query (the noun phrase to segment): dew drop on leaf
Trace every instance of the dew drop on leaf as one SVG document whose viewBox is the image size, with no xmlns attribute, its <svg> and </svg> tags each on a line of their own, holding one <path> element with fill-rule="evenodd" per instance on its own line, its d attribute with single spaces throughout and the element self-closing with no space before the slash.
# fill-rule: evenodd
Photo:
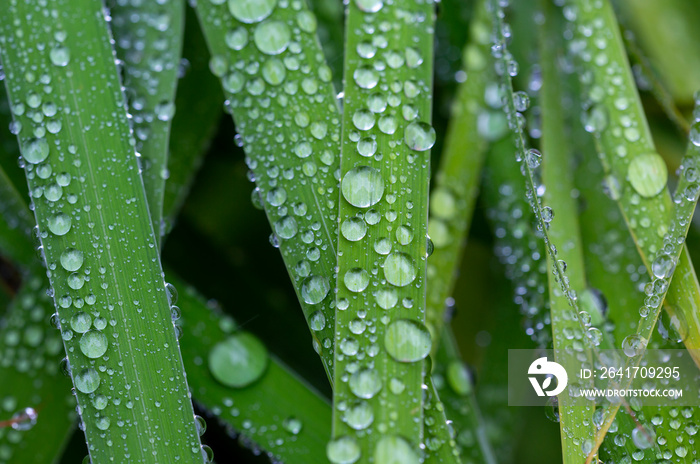
<svg viewBox="0 0 700 464">
<path fill-rule="evenodd" d="M 245 332 L 239 332 L 214 346 L 209 354 L 208 361 L 209 369 L 215 379 L 226 386 L 237 388 L 242 388 L 254 382 L 262 376 L 268 364 L 268 353 L 266 347 L 252 334 Z"/>
<path fill-rule="evenodd" d="M 402 362 L 416 362 L 426 358 L 430 351 L 432 345 L 430 331 L 422 324 L 415 321 L 404 319 L 399 319 L 392 322 L 387 328 L 385 333 L 384 342 L 385 348 L 390 356 L 397 361 Z"/>
<path fill-rule="evenodd" d="M 261 21 L 269 16 L 272 12 L 276 5 L 277 0 L 228 0 L 228 6 L 231 13 L 236 19 L 244 23 L 253 23 Z"/>
</svg>

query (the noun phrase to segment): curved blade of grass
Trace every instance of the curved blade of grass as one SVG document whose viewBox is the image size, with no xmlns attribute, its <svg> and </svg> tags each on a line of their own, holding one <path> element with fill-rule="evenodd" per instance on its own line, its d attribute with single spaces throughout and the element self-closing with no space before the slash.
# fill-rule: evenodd
<svg viewBox="0 0 700 464">
<path fill-rule="evenodd" d="M 2 132 L 0 135 L 0 166 L 5 167 L 5 173 L 14 187 L 19 193 L 21 198 L 26 198 L 28 194 L 28 189 L 25 176 L 21 169 L 14 169 L 20 156 L 20 153 L 16 138 L 12 133 L 22 128 L 13 122 L 10 106 L 4 86 L 0 90 L 0 127 Z"/>
<path fill-rule="evenodd" d="M 558 277 L 554 269 L 554 259 L 564 260 L 570 288 L 582 295 L 587 286 L 582 245 L 577 215 L 578 206 L 573 194 L 573 154 L 567 140 L 561 83 L 562 77 L 556 66 L 560 62 L 559 51 L 556 47 L 558 32 L 557 17 L 553 16 L 551 6 L 543 0 L 544 24 L 540 24 L 539 45 L 542 79 L 540 94 L 542 121 L 541 147 L 543 152 L 542 167 L 542 181 L 545 188 L 544 200 L 556 213 L 556 217 L 550 224 L 548 233 L 551 240 L 559 245 L 557 258 L 547 255 L 550 308 L 555 359 L 569 372 L 576 372 L 580 363 L 569 356 L 557 356 L 577 350 L 591 360 L 590 350 L 574 347 L 580 339 L 596 337 L 598 345 L 602 336 L 600 329 L 593 327 L 584 332 L 576 318 L 571 317 L 571 309 L 557 282 Z M 566 391 L 557 396 L 563 460 L 564 464 L 579 463 L 586 456 L 585 445 L 591 443 L 595 431 L 594 424 L 590 419 L 592 411 L 586 407 L 574 406 L 571 396 Z M 532 165 L 539 164 L 539 153 L 530 152 L 531 157 L 526 161 Z M 592 314 L 598 321 L 602 321 L 602 314 Z M 577 334 L 572 338 L 566 334 Z"/>
<path fill-rule="evenodd" d="M 485 7 L 485 1 L 480 1 L 470 26 L 470 41 L 463 52 L 463 59 L 467 73 L 467 80 L 460 85 L 453 106 L 440 163 L 430 198 L 430 214 L 428 232 L 434 246 L 434 250 L 428 261 L 427 273 L 428 277 L 426 320 L 433 337 L 432 354 L 436 353 L 440 345 L 439 340 L 445 320 L 446 300 L 452 293 L 457 277 L 457 269 L 466 241 L 466 236 L 474 209 L 487 141 L 479 135 L 477 126 L 483 111 L 483 100 L 490 69 L 489 63 L 490 35 L 491 27 Z"/>
<path fill-rule="evenodd" d="M 183 357 L 195 401 L 209 410 L 219 419 L 245 438 L 249 446 L 262 450 L 272 458 L 286 463 L 326 463 L 325 444 L 330 438 L 329 424 L 331 419 L 330 403 L 272 355 L 267 359 L 267 367 L 252 384 L 243 388 L 232 388 L 217 382 L 212 373 L 207 356 L 217 344 L 234 337 L 239 333 L 235 322 L 205 300 L 192 288 L 169 273 L 171 281 L 180 289 L 178 303 L 182 311 L 182 326 L 184 335 L 181 341 Z"/>
<path fill-rule="evenodd" d="M 176 221 L 177 216 L 185 200 L 195 176 L 203 160 L 206 151 L 214 135 L 221 117 L 223 96 L 221 89 L 216 79 L 209 70 L 209 53 L 197 19 L 193 10 L 187 8 L 183 56 L 190 65 L 179 82 L 175 102 L 176 112 L 172 122 L 172 129 L 170 133 L 170 155 L 168 159 L 168 170 L 169 176 L 166 181 L 163 202 L 163 214 L 166 228 L 165 233 L 169 233 Z"/>
<path fill-rule="evenodd" d="M 690 129 L 689 124 L 675 103 L 673 97 L 662 82 L 653 66 L 636 41 L 632 31 L 623 27 L 621 37 L 623 38 L 625 47 L 630 56 L 640 67 L 645 77 L 651 86 L 651 91 L 666 115 L 676 126 L 681 132 L 687 135 Z"/>
<path fill-rule="evenodd" d="M 655 151 L 649 130 L 626 58 L 614 13 L 609 3 L 605 0 L 597 7 L 585 0 L 572 0 L 568 4 L 576 14 L 570 20 L 576 32 L 579 62 L 591 80 L 583 83 L 587 88 L 587 96 L 594 101 L 585 124 L 588 130 L 594 134 L 603 165 L 619 192 L 618 202 L 644 263 L 651 274 L 654 260 L 661 249 L 673 214 L 670 196 L 666 189 L 667 171 L 663 161 Z M 684 246 L 678 266 L 676 277 L 671 283 L 666 308 L 672 316 L 678 311 L 687 324 L 687 336 L 685 343 L 694 359 L 700 351 L 700 286 Z M 607 62 L 604 67 L 593 61 L 593 51 L 599 50 L 593 36 L 605 41 L 605 49 L 595 53 Z M 600 34 L 587 37 L 580 33 L 580 29 L 594 22 L 600 25 Z M 606 88 L 614 90 L 609 93 L 597 90 Z M 622 120 L 629 121 L 629 127 L 623 126 Z"/>
<path fill-rule="evenodd" d="M 461 358 L 451 329 L 445 327 L 443 335 L 440 339 L 440 346 L 434 358 L 436 362 L 433 369 L 432 377 L 441 381 L 435 380 L 437 391 L 445 409 L 445 415 L 451 420 L 455 433 L 456 445 L 464 462 L 475 462 L 489 464 L 493 464 L 497 462 L 492 446 L 486 434 L 487 430 L 475 397 L 471 376 Z"/>
<path fill-rule="evenodd" d="M 133 462 L 152 460 L 154 455 L 168 461 L 202 462 L 199 440 L 164 285 L 144 192 L 130 140 L 128 124 L 106 23 L 100 5 L 86 0 L 57 1 L 50 10 L 22 1 L 4 2 L 0 8 L 0 48 L 15 119 L 23 125 L 18 135 L 43 246 L 91 458 L 99 462 L 128 454 Z M 27 43 L 47 43 L 47 53 L 28 47 Z M 104 83 L 98 87 L 93 84 L 98 77 Z M 103 394 L 108 404 L 101 409 Z M 96 321 L 94 330 L 87 321 Z"/>
<path fill-rule="evenodd" d="M 669 292 L 669 281 L 679 269 L 683 263 L 682 256 L 685 249 L 685 238 L 700 195 L 700 186 L 697 182 L 697 170 L 700 165 L 700 147 L 691 143 L 688 151 L 681 164 L 681 172 L 677 188 L 673 198 L 673 216 L 664 239 L 663 247 L 655 258 L 654 275 L 645 304 L 641 310 L 643 315 L 634 334 L 627 337 L 623 342 L 623 347 L 633 350 L 634 356 L 629 360 L 628 365 L 638 366 L 649 341 L 650 341 L 664 301 Z M 611 425 L 620 406 L 619 404 L 612 404 L 606 411 L 605 420 L 596 436 L 595 444 L 586 462 L 591 462 Z M 663 276 L 658 264 L 663 257 L 665 265 Z M 694 276 L 680 275 L 686 278 Z"/>
<path fill-rule="evenodd" d="M 664 2 L 646 1 L 620 1 L 616 5 L 629 23 L 630 29 L 635 31 L 640 46 L 648 56 L 676 100 L 683 105 L 692 105 L 694 95 L 698 88 L 697 76 L 700 75 L 700 54 L 694 44 L 700 41 L 700 32 L 696 26 L 700 19 L 700 12 L 694 3 L 683 0 L 668 0 Z"/>
<path fill-rule="evenodd" d="M 338 161 L 339 111 L 331 82 L 331 71 L 325 64 L 321 48 L 315 35 L 316 20 L 303 2 L 292 5 L 269 3 L 268 19 L 255 17 L 253 24 L 246 13 L 234 8 L 236 15 L 249 23 L 238 21 L 227 4 L 216 5 L 211 2 L 198 2 L 196 8 L 212 57 L 209 67 L 222 81 L 229 111 L 233 114 L 237 129 L 242 136 L 248 164 L 256 181 L 254 200 L 262 204 L 274 231 L 271 240 L 280 250 L 312 333 L 314 346 L 320 356 L 330 380 L 333 372 L 333 339 L 334 303 L 331 291 L 335 265 L 335 243 L 337 239 L 337 188 L 336 169 Z"/>
<path fill-rule="evenodd" d="M 23 199 L 6 173 L 0 165 L 0 254 L 16 263 L 34 262 L 36 255 L 31 236 L 33 224 L 33 219 Z"/>
<path fill-rule="evenodd" d="M 165 228 L 162 223 L 164 190 L 168 173 L 168 153 L 171 121 L 175 112 L 175 98 L 182 48 L 184 25 L 184 0 L 151 1 L 119 0 L 107 0 L 111 13 L 111 23 L 117 56 L 123 63 L 122 74 L 136 145 L 136 152 L 141 155 L 141 175 L 147 196 L 149 211 L 159 244 Z"/>
<path fill-rule="evenodd" d="M 0 462 L 6 463 L 13 462 L 47 464 L 55 461 L 71 434 L 76 415 L 74 398 L 70 392 L 70 379 L 61 373 L 58 362 L 64 352 L 59 332 L 49 327 L 47 322 L 53 311 L 53 303 L 48 296 L 44 280 L 38 277 L 27 276 L 27 281 L 20 289 L 10 306 L 0 333 L 0 403 Z"/>
<path fill-rule="evenodd" d="M 346 40 L 344 102 L 339 219 L 338 270 L 336 321 L 336 363 L 334 389 L 333 441 L 328 444 L 328 459 L 340 462 L 349 451 L 358 462 L 381 462 L 384 456 L 393 456 L 400 462 L 418 462 L 423 431 L 423 397 L 424 359 L 430 351 L 430 335 L 425 325 L 427 202 L 430 167 L 429 151 L 435 140 L 435 132 L 427 123 L 431 118 L 433 9 L 430 3 L 383 4 L 379 2 L 368 7 L 364 2 L 349 2 L 346 29 L 349 33 Z M 363 409 L 374 418 L 371 424 L 354 425 L 353 413 Z M 379 32 L 382 49 L 368 54 L 363 48 Z M 381 59 L 386 68 L 377 66 Z"/>
</svg>

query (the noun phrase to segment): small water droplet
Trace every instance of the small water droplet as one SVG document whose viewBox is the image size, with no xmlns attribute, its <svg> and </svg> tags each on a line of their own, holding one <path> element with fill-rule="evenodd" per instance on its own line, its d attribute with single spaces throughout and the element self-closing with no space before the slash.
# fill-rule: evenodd
<svg viewBox="0 0 700 464">
<path fill-rule="evenodd" d="M 252 334 L 245 332 L 240 332 L 232 335 L 225 340 L 215 345 L 209 353 L 208 362 L 209 369 L 215 379 L 226 386 L 237 388 L 242 388 L 258 380 L 264 372 L 268 363 L 268 353 L 266 347 Z"/>
</svg>

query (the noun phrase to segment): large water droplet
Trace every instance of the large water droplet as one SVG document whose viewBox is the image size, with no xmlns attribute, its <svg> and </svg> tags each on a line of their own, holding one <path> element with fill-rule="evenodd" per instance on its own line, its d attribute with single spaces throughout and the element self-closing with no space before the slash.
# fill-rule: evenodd
<svg viewBox="0 0 700 464">
<path fill-rule="evenodd" d="M 90 358 L 98 358 L 105 354 L 108 347 L 108 341 L 106 336 L 102 332 L 95 330 L 90 330 L 84 334 L 79 341 L 80 348 L 84 355 Z"/>
<path fill-rule="evenodd" d="M 228 6 L 231 13 L 235 18 L 244 23 L 252 23 L 261 21 L 270 15 L 276 5 L 277 0 L 228 0 Z"/>
<path fill-rule="evenodd" d="M 70 231 L 71 226 L 72 222 L 71 217 L 63 213 L 59 213 L 54 216 L 50 217 L 47 222 L 49 230 L 54 234 L 58 236 L 64 235 Z"/>
<path fill-rule="evenodd" d="M 367 226 L 364 220 L 356 217 L 352 217 L 354 218 L 349 218 L 344 221 L 341 226 L 341 233 L 347 240 L 352 241 L 358 241 L 362 239 L 366 234 L 367 230 Z"/>
<path fill-rule="evenodd" d="M 330 289 L 330 285 L 327 278 L 323 276 L 310 276 L 303 281 L 301 289 L 301 293 L 302 297 L 307 304 L 318 304 L 326 297 Z"/>
<path fill-rule="evenodd" d="M 239 332 L 214 346 L 210 352 L 208 360 L 209 369 L 215 379 L 226 386 L 237 388 L 241 388 L 251 384 L 261 377 L 268 364 L 268 353 L 266 347 L 252 334 L 245 332 Z"/>
<path fill-rule="evenodd" d="M 382 381 L 377 371 L 369 368 L 354 372 L 349 381 L 349 387 L 353 394 L 360 398 L 368 399 L 373 397 L 382 389 Z"/>
<path fill-rule="evenodd" d="M 641 195 L 645 197 L 652 197 L 658 194 L 665 188 L 668 174 L 666 165 L 663 159 L 657 153 L 647 153 L 636 157 L 631 161 L 628 167 L 628 178 L 634 189 Z"/>
<path fill-rule="evenodd" d="M 25 148 L 22 154 L 25 160 L 26 161 L 32 164 L 37 164 L 42 162 L 48 158 L 49 152 L 49 147 L 48 142 L 44 139 L 34 139 L 26 144 Z"/>
<path fill-rule="evenodd" d="M 52 63 L 57 66 L 63 67 L 67 66 L 70 60 L 70 52 L 67 47 L 59 46 L 52 49 L 49 54 Z"/>
<path fill-rule="evenodd" d="M 84 257 L 82 251 L 74 249 L 68 249 L 61 254 L 60 260 L 62 267 L 66 270 L 72 272 L 76 271 L 80 269 L 84 261 Z"/>
<path fill-rule="evenodd" d="M 373 422 L 374 416 L 372 406 L 367 402 L 361 402 L 354 406 L 350 407 L 343 413 L 343 421 L 355 430 L 364 430 Z"/>
<path fill-rule="evenodd" d="M 661 279 L 667 279 L 672 276 L 675 269 L 676 264 L 674 258 L 667 254 L 659 254 L 654 260 L 652 264 L 652 272 L 655 277 Z"/>
<path fill-rule="evenodd" d="M 436 139 L 436 132 L 434 128 L 428 124 L 423 122 L 414 121 L 407 126 L 404 133 L 404 139 L 407 146 L 412 149 L 418 151 L 427 151 L 434 146 Z"/>
<path fill-rule="evenodd" d="M 646 340 L 638 334 L 633 334 L 628 336 L 623 340 L 622 345 L 622 349 L 626 356 L 630 357 L 634 357 L 643 352 L 646 347 Z"/>
<path fill-rule="evenodd" d="M 94 392 L 99 387 L 100 383 L 100 377 L 98 373 L 94 368 L 88 368 L 83 370 L 78 374 L 74 378 L 74 382 L 75 386 L 80 392 L 88 394 Z"/>
<path fill-rule="evenodd" d="M 385 464 L 419 464 L 419 457 L 406 440 L 397 436 L 383 436 L 376 444 L 374 452 L 374 462 Z"/>
<path fill-rule="evenodd" d="M 327 445 L 326 450 L 327 457 L 332 464 L 353 464 L 360 458 L 361 450 L 357 442 L 353 437 L 343 436 L 330 441 Z"/>
<path fill-rule="evenodd" d="M 85 312 L 81 311 L 72 316 L 70 320 L 71 327 L 75 332 L 79 333 L 83 333 L 87 332 L 90 328 L 92 323 L 92 317 Z"/>
<path fill-rule="evenodd" d="M 288 26 L 284 23 L 280 21 L 268 21 L 258 26 L 254 33 L 254 41 L 259 50 L 263 53 L 270 55 L 276 55 L 286 50 L 291 39 L 291 32 Z"/>
<path fill-rule="evenodd" d="M 341 184 L 341 190 L 344 198 L 352 205 L 361 208 L 365 208 L 374 205 L 380 201 L 384 192 L 384 181 L 379 171 L 368 166 L 361 166 L 348 171 L 343 178 Z"/>
<path fill-rule="evenodd" d="M 386 330 L 384 340 L 385 348 L 391 357 L 400 362 L 416 362 L 422 360 L 430 353 L 431 345 L 431 338 L 430 333 L 424 325 L 412 320 L 400 319 L 392 322 Z"/>
<path fill-rule="evenodd" d="M 405 286 L 413 282 L 416 277 L 416 269 L 410 256 L 403 253 L 394 253 L 386 258 L 383 268 L 386 280 L 392 284 L 401 287 Z"/>
<path fill-rule="evenodd" d="M 344 276 L 344 282 L 349 291 L 356 292 L 361 292 L 366 289 L 369 283 L 369 274 L 364 269 L 358 268 L 354 268 L 347 271 Z"/>
<path fill-rule="evenodd" d="M 447 377 L 448 383 L 454 392 L 461 396 L 466 396 L 471 390 L 471 381 L 468 369 L 461 361 L 456 360 L 451 362 L 448 366 L 447 371 Z"/>
<path fill-rule="evenodd" d="M 652 426 L 648 424 L 643 424 L 636 427 L 632 432 L 632 439 L 635 445 L 640 449 L 647 449 L 654 446 L 656 438 L 656 434 Z"/>
<path fill-rule="evenodd" d="M 355 0 L 355 3 L 360 10 L 366 13 L 375 13 L 379 11 L 383 6 L 383 0 Z"/>
<path fill-rule="evenodd" d="M 358 86 L 364 89 L 373 89 L 377 84 L 379 79 L 378 74 L 375 70 L 367 66 L 363 66 L 356 69 L 353 74 L 353 78 Z"/>
</svg>

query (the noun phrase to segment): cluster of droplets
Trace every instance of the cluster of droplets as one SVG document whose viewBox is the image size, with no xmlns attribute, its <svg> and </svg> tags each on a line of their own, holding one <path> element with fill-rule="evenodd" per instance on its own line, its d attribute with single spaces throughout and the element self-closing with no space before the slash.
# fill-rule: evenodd
<svg viewBox="0 0 700 464">
<path fill-rule="evenodd" d="M 344 163 L 341 182 L 340 245 L 344 250 L 359 248 L 369 251 L 366 261 L 353 259 L 340 250 L 336 322 L 336 375 L 335 414 L 346 426 L 347 434 L 339 434 L 327 445 L 327 456 L 333 464 L 357 462 L 363 455 L 358 438 L 369 438 L 375 429 L 382 435 L 372 439 L 374 462 L 418 463 L 420 458 L 413 444 L 392 432 L 397 423 L 411 423 L 401 418 L 410 408 L 421 407 L 422 400 L 401 373 L 418 372 L 431 349 L 431 335 L 418 316 L 419 303 L 414 301 L 416 289 L 424 287 L 423 274 L 428 249 L 426 231 L 418 228 L 428 205 L 413 204 L 412 192 L 427 186 L 429 151 L 435 143 L 435 130 L 423 120 L 428 118 L 426 98 L 430 90 L 430 77 L 426 72 L 429 51 L 416 46 L 432 34 L 432 7 L 428 5 L 412 9 L 386 4 L 381 0 L 355 0 L 350 15 L 357 15 L 357 40 L 346 58 L 345 124 L 343 137 Z M 375 363 L 384 356 L 398 363 L 391 378 L 385 378 Z M 395 33 L 396 17 L 410 36 L 411 45 L 401 44 Z M 376 417 L 375 401 L 383 401 L 389 417 Z M 398 158 L 402 167 L 394 167 Z"/>
<path fill-rule="evenodd" d="M 0 341 L 0 368 L 8 370 L 14 370 L 20 375 L 30 377 L 55 378 L 59 373 L 58 364 L 63 348 L 58 332 L 49 330 L 46 321 L 51 312 L 52 304 L 41 279 L 35 277 L 29 279 L 16 297 L 12 307 L 5 320 Z M 44 400 L 43 394 L 46 388 L 54 388 L 55 384 L 31 392 L 20 392 L 28 395 L 27 398 L 8 395 L 0 398 L 0 416 L 10 418 L 6 421 L 0 420 L 0 438 L 0 462 L 10 462 L 13 455 L 14 446 L 22 440 L 21 434 L 35 426 L 39 414 L 38 407 Z M 74 397 L 67 395 L 64 401 L 69 405 L 74 403 Z M 29 398 L 33 407 L 26 403 Z"/>
<path fill-rule="evenodd" d="M 318 22 L 304 3 L 273 0 L 213 1 L 213 8 L 203 8 L 205 21 L 216 27 L 222 15 L 232 18 L 224 32 L 225 43 L 215 49 L 209 67 L 221 80 L 227 97 L 226 108 L 235 116 L 238 130 L 237 143 L 246 150 L 249 179 L 257 184 L 252 195 L 253 204 L 266 212 L 274 229 L 269 241 L 281 251 L 303 304 L 308 323 L 312 331 L 314 348 L 321 356 L 328 371 L 332 371 L 334 345 L 332 324 L 334 304 L 331 296 L 332 278 L 334 274 L 338 183 L 339 112 L 331 81 L 331 74 L 315 37 Z M 307 50 L 318 50 L 314 55 Z"/>
<path fill-rule="evenodd" d="M 136 0 L 114 0 L 108 3 L 116 53 L 122 70 L 124 92 L 127 99 L 136 152 L 138 153 L 145 185 L 148 191 L 161 192 L 168 175 L 166 159 L 168 140 L 168 128 L 175 112 L 174 96 L 179 63 L 180 37 L 183 22 L 175 0 L 164 0 L 145 4 Z M 161 205 L 153 204 L 151 209 L 158 209 Z M 162 232 L 163 224 L 155 230 Z"/>
<path fill-rule="evenodd" d="M 124 431 L 134 427 L 134 422 L 123 418 L 119 411 L 137 407 L 141 399 L 131 391 L 133 386 L 124 375 L 124 365 L 112 348 L 119 344 L 119 333 L 112 328 L 121 323 L 113 311 L 127 305 L 134 316 L 144 318 L 143 311 L 147 304 L 138 300 L 110 302 L 98 296 L 108 292 L 112 281 L 107 264 L 99 266 L 96 260 L 107 255 L 115 230 L 126 234 L 119 223 L 98 224 L 94 209 L 101 209 L 103 204 L 93 205 L 83 199 L 86 168 L 93 168 L 93 174 L 103 170 L 135 170 L 135 162 L 130 158 L 122 164 L 120 158 L 111 156 L 107 148 L 100 156 L 100 169 L 84 165 L 86 157 L 96 155 L 66 141 L 64 123 L 83 132 L 84 147 L 90 147 L 94 130 L 108 124 L 97 117 L 77 121 L 76 113 L 85 109 L 65 106 L 62 101 L 57 101 L 54 86 L 66 82 L 66 74 L 89 73 L 94 61 L 99 62 L 104 56 L 86 57 L 85 67 L 73 66 L 68 34 L 60 30 L 42 30 L 46 35 L 46 62 L 38 66 L 19 70 L 13 66 L 10 82 L 23 84 L 9 88 L 14 121 L 9 129 L 20 139 L 21 155 L 19 162 L 27 177 L 32 210 L 36 210 L 39 223 L 36 232 L 42 244 L 40 250 L 53 286 L 51 292 L 57 311 L 51 318 L 52 324 L 59 329 L 68 356 L 60 364 L 60 370 L 72 377 L 75 395 L 79 402 L 77 411 L 83 419 L 90 416 L 91 432 L 102 438 L 116 437 L 115 428 L 125 437 Z M 119 87 L 113 86 L 108 95 L 120 106 L 123 102 Z M 118 191 L 110 199 L 124 200 L 127 206 L 137 204 L 135 198 L 124 198 L 124 192 Z M 81 94 L 81 103 L 94 98 L 99 89 L 93 88 Z M 115 138 L 125 125 L 102 132 Z M 192 440 L 193 454 L 201 453 L 199 440 Z M 77 235 L 91 239 L 93 246 L 86 248 Z M 123 443 L 107 439 L 103 442 L 108 446 L 120 447 Z M 112 51 L 97 47 L 95 53 L 109 53 L 110 59 Z M 148 266 L 145 261 L 134 264 L 138 270 Z M 121 123 L 127 122 L 116 114 L 109 114 Z M 185 386 L 181 378 L 170 378 Z M 49 347 L 51 338 L 47 336 L 45 341 Z M 78 231 L 77 223 L 86 226 Z M 113 390 L 120 383 L 119 391 Z"/>
</svg>

